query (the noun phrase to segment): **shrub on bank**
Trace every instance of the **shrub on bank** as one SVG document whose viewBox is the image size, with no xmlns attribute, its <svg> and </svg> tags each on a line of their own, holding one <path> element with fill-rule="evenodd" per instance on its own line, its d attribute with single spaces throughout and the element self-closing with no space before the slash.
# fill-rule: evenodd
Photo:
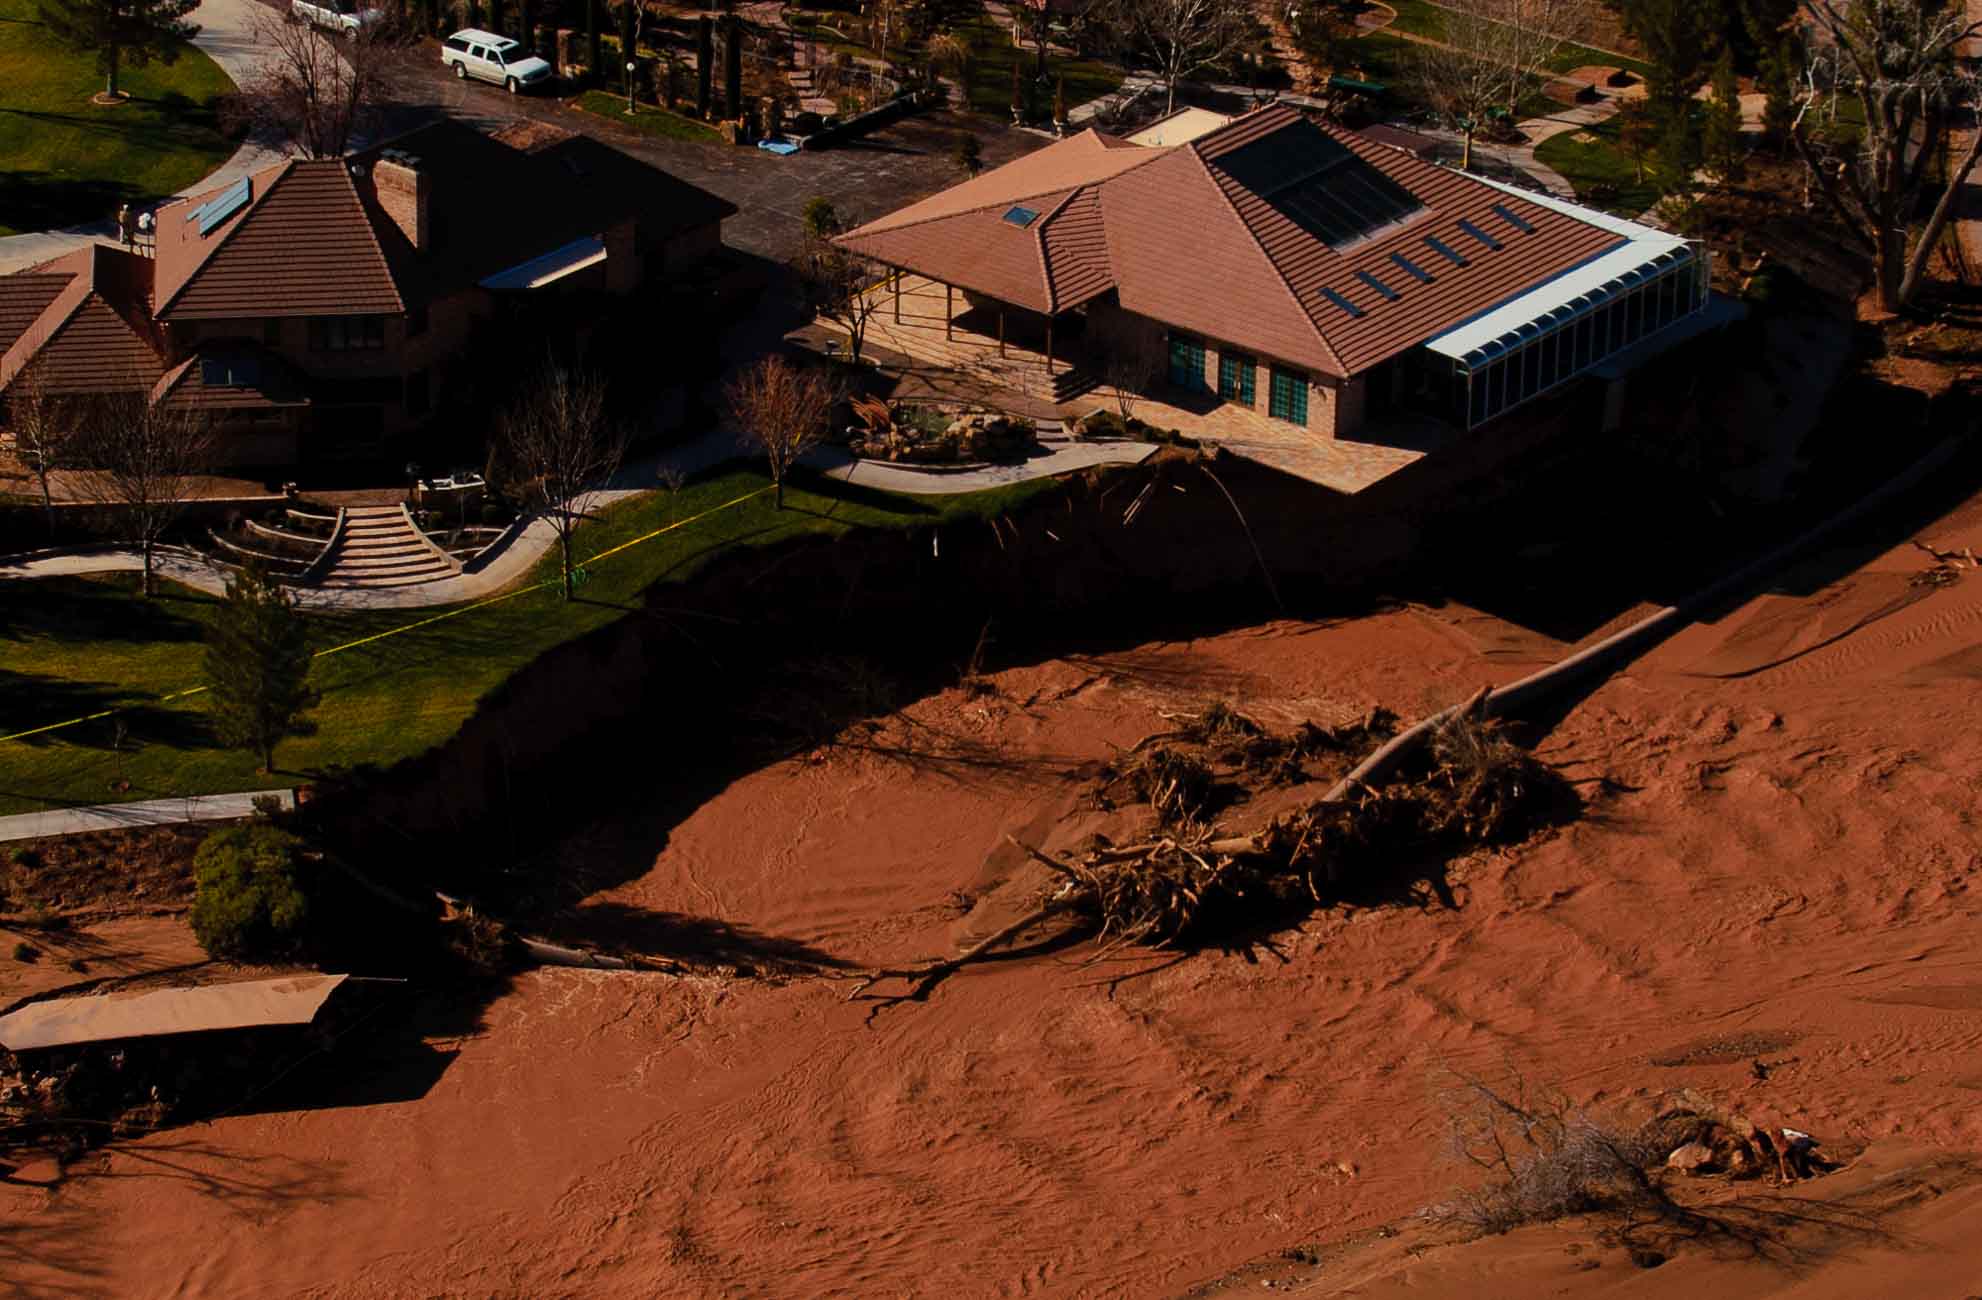
<svg viewBox="0 0 1982 1300">
<path fill-rule="evenodd" d="M 212 957 L 240 960 L 266 960 L 293 955 L 300 948 L 310 912 L 309 867 L 300 838 L 271 824 L 259 823 L 220 830 L 207 837 L 195 854 L 196 891 L 191 918 L 195 938 Z"/>
</svg>

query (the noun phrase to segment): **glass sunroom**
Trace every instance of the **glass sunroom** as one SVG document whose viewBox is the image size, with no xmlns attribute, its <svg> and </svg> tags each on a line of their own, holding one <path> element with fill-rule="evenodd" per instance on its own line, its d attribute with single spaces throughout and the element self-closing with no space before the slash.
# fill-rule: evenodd
<svg viewBox="0 0 1982 1300">
<path fill-rule="evenodd" d="M 1623 243 L 1593 260 L 1426 342 L 1418 359 L 1423 383 L 1445 418 L 1468 430 L 1550 391 L 1707 307 L 1710 263 L 1703 249 L 1672 234 L 1611 217 L 1604 222 L 1626 238 Z"/>
</svg>

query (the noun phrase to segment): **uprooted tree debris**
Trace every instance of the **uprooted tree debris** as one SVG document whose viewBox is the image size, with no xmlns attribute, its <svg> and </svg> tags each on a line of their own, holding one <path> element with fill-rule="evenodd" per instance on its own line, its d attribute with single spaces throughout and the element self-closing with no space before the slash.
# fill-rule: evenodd
<svg viewBox="0 0 1982 1300">
<path fill-rule="evenodd" d="M 1055 880 L 1035 909 L 953 957 L 915 966 L 866 972 L 850 995 L 858 998 L 883 981 L 905 981 L 910 990 L 885 1002 L 918 999 L 950 974 L 1051 918 L 1068 917 L 1109 949 L 1130 944 L 1185 945 L 1248 925 L 1284 921 L 1294 910 L 1348 900 L 1418 861 L 1521 838 L 1549 822 L 1571 799 L 1565 783 L 1482 713 L 1483 693 L 1443 722 L 1382 787 L 1366 784 L 1352 772 L 1315 799 L 1295 799 L 1251 830 L 1238 831 L 1217 818 L 1266 791 L 1300 786 L 1332 774 L 1309 770 L 1396 735 L 1396 717 L 1382 709 L 1347 727 L 1324 729 L 1309 723 L 1281 734 L 1222 704 L 1172 719 L 1174 725 L 1131 746 L 1101 772 L 1090 791 L 1095 808 L 1111 812 L 1143 804 L 1150 813 L 1143 833 L 1118 843 L 1093 833 L 1076 851 L 1056 854 L 1013 840 L 1027 856 L 1051 872 Z"/>
</svg>

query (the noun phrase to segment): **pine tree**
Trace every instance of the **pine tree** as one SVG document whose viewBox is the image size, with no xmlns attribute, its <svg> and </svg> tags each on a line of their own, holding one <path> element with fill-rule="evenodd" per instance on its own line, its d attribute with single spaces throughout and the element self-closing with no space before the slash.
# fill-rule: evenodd
<svg viewBox="0 0 1982 1300">
<path fill-rule="evenodd" d="M 603 0 L 583 0 L 586 22 L 587 58 L 587 78 L 596 83 L 600 78 L 602 59 L 602 46 L 599 25 L 599 13 Z"/>
<path fill-rule="evenodd" d="M 962 131 L 956 138 L 953 150 L 953 159 L 957 167 L 968 178 L 975 178 L 983 169 L 981 146 L 975 134 L 969 131 Z"/>
<path fill-rule="evenodd" d="M 1744 172 L 1744 150 L 1741 137 L 1741 112 L 1738 83 L 1731 49 L 1723 48 L 1712 72 L 1712 96 L 1707 106 L 1703 128 L 1702 152 L 1706 166 L 1723 184 L 1739 180 Z"/>
<path fill-rule="evenodd" d="M 744 37 L 742 21 L 738 15 L 732 13 L 727 16 L 725 28 L 725 98 L 728 115 L 733 119 L 741 119 L 745 116 L 742 100 L 742 60 Z"/>
<path fill-rule="evenodd" d="M 708 121 L 712 112 L 714 43 L 712 21 L 709 15 L 703 14 L 697 20 L 697 116 Z"/>
<path fill-rule="evenodd" d="M 1796 116 L 1795 86 L 1798 64 L 1798 50 L 1794 40 L 1786 38 L 1763 66 L 1762 88 L 1766 96 L 1762 122 L 1764 138 L 1780 153 L 1788 147 Z"/>
<path fill-rule="evenodd" d="M 274 748 L 283 737 L 308 734 L 313 728 L 303 716 L 319 699 L 307 683 L 311 660 L 307 629 L 291 595 L 252 564 L 238 573 L 227 585 L 225 598 L 208 632 L 204 667 L 216 727 L 224 743 L 256 752 L 266 770 L 272 770 Z"/>
<path fill-rule="evenodd" d="M 184 20 L 197 6 L 200 0 L 42 0 L 35 15 L 50 35 L 73 50 L 96 53 L 98 68 L 106 77 L 106 97 L 117 98 L 119 72 L 122 67 L 143 67 L 155 60 L 168 65 L 174 63 L 200 28 Z"/>
</svg>

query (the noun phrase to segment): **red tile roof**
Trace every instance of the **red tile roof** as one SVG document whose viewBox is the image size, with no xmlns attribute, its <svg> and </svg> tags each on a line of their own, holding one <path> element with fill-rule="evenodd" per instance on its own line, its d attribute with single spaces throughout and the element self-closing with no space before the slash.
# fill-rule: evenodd
<svg viewBox="0 0 1982 1300">
<path fill-rule="evenodd" d="M 1313 124 L 1290 108 L 1274 105 L 1177 147 L 1143 149 L 1088 131 L 843 235 L 851 250 L 1034 310 L 1062 312 L 1113 288 L 1126 310 L 1340 378 L 1359 373 L 1618 244 L 1619 235 L 1339 128 Z M 1328 202 L 1343 196 L 1377 217 L 1332 244 L 1280 183 L 1302 178 L 1273 172 L 1278 153 L 1296 170 L 1314 157 L 1340 160 L 1312 177 L 1313 194 Z M 1037 210 L 1043 219 L 1021 228 L 1002 219 L 1013 205 Z M 1435 238 L 1465 260 L 1459 266 L 1425 242 Z M 1469 222 L 1501 246 L 1493 249 L 1464 232 Z M 1497 206 L 1512 212 L 1526 230 L 1498 214 Z"/>
<path fill-rule="evenodd" d="M 54 392 L 148 389 L 162 370 L 161 343 L 149 317 L 153 266 L 150 260 L 107 245 L 92 244 L 13 277 L 0 277 L 0 282 L 26 281 L 28 291 L 9 295 L 16 318 L 58 278 L 62 284 L 0 354 L 0 389 L 11 383 L 29 361 L 39 358 L 45 384 Z"/>
<path fill-rule="evenodd" d="M 274 315 L 398 314 L 407 309 L 378 230 L 393 223 L 361 194 L 351 168 L 341 159 L 291 159 L 249 177 L 250 200 L 237 212 L 203 235 L 194 214 L 223 190 L 168 205 L 157 212 L 158 316 L 165 321 L 259 318 Z"/>
</svg>

